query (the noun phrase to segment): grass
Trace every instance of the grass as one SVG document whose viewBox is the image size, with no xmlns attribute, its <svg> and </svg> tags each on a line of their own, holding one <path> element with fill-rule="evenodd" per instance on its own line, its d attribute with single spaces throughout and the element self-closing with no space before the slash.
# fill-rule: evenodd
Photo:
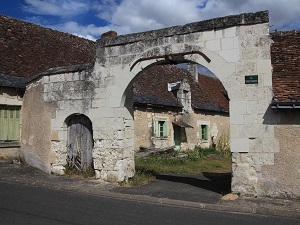
<svg viewBox="0 0 300 225">
<path fill-rule="evenodd" d="M 195 174 L 200 175 L 205 172 L 214 173 L 226 173 L 231 172 L 231 159 L 230 155 L 224 153 L 213 148 L 196 148 L 193 150 L 191 150 L 186 153 L 177 152 L 167 153 L 156 153 L 143 157 L 136 158 L 135 162 L 136 168 L 136 173 L 134 177 L 125 182 L 119 184 L 123 186 L 127 186 L 142 185 L 148 183 L 154 180 L 155 175 L 162 174 L 176 173 L 177 174 Z"/>
</svg>

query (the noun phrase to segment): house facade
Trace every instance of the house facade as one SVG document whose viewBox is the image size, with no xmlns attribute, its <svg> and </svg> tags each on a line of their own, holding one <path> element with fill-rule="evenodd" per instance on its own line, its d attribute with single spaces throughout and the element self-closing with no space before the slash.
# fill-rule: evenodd
<svg viewBox="0 0 300 225">
<path fill-rule="evenodd" d="M 221 135 L 229 134 L 229 124 L 228 101 L 224 95 L 226 92 L 223 86 L 218 79 L 197 73 L 196 79 L 188 70 L 169 65 L 160 65 L 151 67 L 142 72 L 133 83 L 134 99 L 135 142 L 135 150 L 142 149 L 168 149 L 173 148 L 184 151 L 193 149 L 197 146 L 204 147 L 209 147 L 217 143 Z"/>
</svg>

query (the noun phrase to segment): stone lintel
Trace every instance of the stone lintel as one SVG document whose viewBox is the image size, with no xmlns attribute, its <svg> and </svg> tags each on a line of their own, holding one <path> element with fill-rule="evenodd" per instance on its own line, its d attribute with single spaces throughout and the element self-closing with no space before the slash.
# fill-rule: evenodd
<svg viewBox="0 0 300 225">
<path fill-rule="evenodd" d="M 252 25 L 250 24 L 269 23 L 269 15 L 268 11 L 259 11 L 261 12 L 247 13 L 237 15 L 233 15 L 206 20 L 198 22 L 190 23 L 185 25 L 179 26 L 175 26 L 167 28 L 149 31 L 131 34 L 117 36 L 113 38 L 105 39 L 98 39 L 96 44 L 100 47 L 121 45 L 141 41 L 156 39 L 160 37 L 165 37 L 177 35 L 181 35 L 196 32 L 201 32 L 211 30 L 215 30 L 227 28 L 235 26 Z"/>
</svg>

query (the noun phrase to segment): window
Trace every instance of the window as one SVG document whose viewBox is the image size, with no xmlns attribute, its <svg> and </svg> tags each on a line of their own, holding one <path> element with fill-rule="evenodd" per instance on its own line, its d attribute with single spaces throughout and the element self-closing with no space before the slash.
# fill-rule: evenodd
<svg viewBox="0 0 300 225">
<path fill-rule="evenodd" d="M 0 141 L 19 141 L 20 139 L 20 109 L 19 107 L 7 106 L 0 106 Z"/>
<path fill-rule="evenodd" d="M 155 133 L 156 137 L 166 137 L 168 136 L 168 132 L 167 121 L 159 120 L 160 121 L 156 121 L 155 128 Z"/>
<path fill-rule="evenodd" d="M 208 125 L 201 125 L 200 128 L 200 137 L 202 141 L 207 141 L 208 139 Z"/>
</svg>

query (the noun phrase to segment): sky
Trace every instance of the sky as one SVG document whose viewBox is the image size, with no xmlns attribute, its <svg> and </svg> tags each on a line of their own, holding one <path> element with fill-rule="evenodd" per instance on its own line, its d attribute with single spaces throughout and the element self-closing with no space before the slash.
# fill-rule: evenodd
<svg viewBox="0 0 300 225">
<path fill-rule="evenodd" d="M 133 33 L 185 24 L 223 16 L 260 11 L 269 10 L 270 22 L 270 31 L 300 30 L 300 0 L 195 0 L 0 0 L 0 14 L 30 22 L 43 26 L 93 40 L 99 39 L 102 33 L 112 30 L 116 31 L 119 35 Z"/>
</svg>

